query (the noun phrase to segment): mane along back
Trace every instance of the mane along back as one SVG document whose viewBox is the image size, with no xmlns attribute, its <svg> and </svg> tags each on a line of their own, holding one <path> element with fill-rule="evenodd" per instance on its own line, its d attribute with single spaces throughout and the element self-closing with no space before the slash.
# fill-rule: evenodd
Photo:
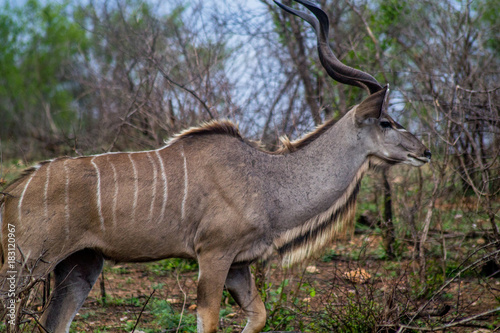
<svg viewBox="0 0 500 333">
<path fill-rule="evenodd" d="M 241 140 L 241 141 L 245 141 L 238 128 L 235 124 L 228 120 L 213 120 L 200 125 L 202 126 L 192 127 L 187 129 L 177 134 L 170 140 L 166 143 L 169 145 L 182 140 L 189 137 L 194 137 L 208 135 L 225 135 L 237 138 Z"/>
<path fill-rule="evenodd" d="M 3 188 L 6 192 L 0 192 L 1 194 L 8 195 L 8 189 L 11 188 L 15 187 L 18 183 L 22 182 L 26 177 L 31 175 L 32 174 L 42 166 L 45 164 L 52 162 L 52 160 L 47 160 L 45 161 L 39 162 L 39 163 L 31 167 L 27 168 L 16 178 L 10 182 L 6 184 Z"/>
<path fill-rule="evenodd" d="M 282 146 L 275 151 L 270 151 L 263 148 L 260 143 L 246 139 L 242 136 L 237 126 L 229 120 L 213 120 L 205 123 L 200 126 L 189 128 L 177 134 L 167 142 L 167 146 L 173 144 L 186 138 L 209 135 L 225 135 L 234 137 L 250 145 L 267 153 L 282 155 L 292 153 L 305 147 L 315 140 L 336 124 L 337 120 L 331 119 L 320 125 L 313 131 L 294 141 L 290 141 L 286 136 L 280 138 Z"/>
<path fill-rule="evenodd" d="M 303 148 L 315 140 L 333 126 L 337 121 L 333 118 L 320 125 L 313 131 L 308 133 L 299 139 L 294 141 L 290 141 L 287 136 L 280 137 L 280 142 L 281 140 L 282 146 L 274 153 L 279 154 L 285 154 L 294 152 Z"/>
</svg>

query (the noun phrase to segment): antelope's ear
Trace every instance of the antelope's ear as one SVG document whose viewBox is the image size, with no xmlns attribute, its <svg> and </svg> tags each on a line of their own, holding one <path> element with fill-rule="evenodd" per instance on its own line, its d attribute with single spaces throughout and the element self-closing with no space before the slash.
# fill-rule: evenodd
<svg viewBox="0 0 500 333">
<path fill-rule="evenodd" d="M 384 106 L 386 98 L 388 91 L 388 84 L 379 91 L 372 94 L 360 103 L 357 107 L 355 111 L 355 115 L 356 123 L 359 125 L 363 124 L 365 121 L 371 118 L 373 119 L 377 119 L 381 116 Z"/>
</svg>

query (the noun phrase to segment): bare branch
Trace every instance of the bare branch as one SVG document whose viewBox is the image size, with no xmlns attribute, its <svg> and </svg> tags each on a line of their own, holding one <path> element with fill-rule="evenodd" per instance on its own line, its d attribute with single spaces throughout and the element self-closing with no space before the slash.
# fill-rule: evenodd
<svg viewBox="0 0 500 333">
<path fill-rule="evenodd" d="M 143 305 L 142 309 L 141 310 L 133 328 L 131 332 L 132 333 L 134 333 L 137 326 L 144 311 L 146 306 L 152 297 L 153 295 L 156 291 L 156 289 L 153 289 L 149 296 Z"/>
<path fill-rule="evenodd" d="M 404 325 L 380 325 L 383 327 L 391 327 L 398 326 L 399 328 L 398 332 L 402 332 L 403 329 L 409 329 L 419 331 L 434 331 L 432 332 L 444 330 L 452 327 L 461 326 L 474 320 L 482 317 L 494 314 L 500 311 L 500 307 L 497 308 L 477 314 L 466 318 L 459 321 L 446 324 L 442 326 L 429 328 L 427 327 L 420 327 Z"/>
<path fill-rule="evenodd" d="M 161 73 L 164 78 L 170 83 L 173 85 L 178 87 L 184 90 L 190 94 L 197 100 L 198 100 L 210 117 L 210 119 L 214 119 L 214 117 L 211 111 L 210 112 L 210 108 L 202 98 L 194 91 L 188 88 L 184 85 L 178 83 L 172 79 L 158 62 L 155 58 L 150 57 L 149 60 L 153 62 L 156 67 Z"/>
</svg>

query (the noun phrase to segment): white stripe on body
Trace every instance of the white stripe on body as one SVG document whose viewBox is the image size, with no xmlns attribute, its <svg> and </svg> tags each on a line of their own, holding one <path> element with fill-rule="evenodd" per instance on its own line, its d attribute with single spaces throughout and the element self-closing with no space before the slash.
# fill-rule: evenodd
<svg viewBox="0 0 500 333">
<path fill-rule="evenodd" d="M 162 176 L 163 184 L 163 199 L 160 217 L 158 221 L 160 224 L 163 220 L 166 207 L 166 205 L 168 197 L 168 184 L 165 170 L 163 161 L 160 155 L 158 150 L 155 151 L 155 152 L 160 164 L 160 168 Z"/>
<path fill-rule="evenodd" d="M 70 239 L 69 238 L 69 227 L 70 219 L 69 198 L 69 187 L 70 181 L 69 176 L 69 172 L 68 168 L 66 164 L 69 160 L 68 159 L 63 162 L 63 166 L 65 173 L 65 210 L 64 208 L 65 214 L 65 226 L 66 240 Z"/>
<path fill-rule="evenodd" d="M 132 221 L 135 222 L 135 215 L 138 199 L 138 176 L 137 169 L 130 153 L 129 152 L 128 156 L 132 164 L 134 179 L 134 197 L 132 209 Z"/>
<path fill-rule="evenodd" d="M 107 160 L 110 165 L 113 172 L 113 181 L 115 186 L 113 198 L 112 209 L 112 213 L 113 227 L 116 228 L 117 220 L 116 209 L 117 211 L 117 204 L 119 189 L 119 185 L 117 179 L 117 172 L 115 167 L 111 160 L 110 162 L 109 156 L 107 156 Z"/>
<path fill-rule="evenodd" d="M 158 170 L 157 172 L 156 164 L 155 164 L 153 159 L 148 152 L 147 154 L 146 152 L 147 157 L 153 168 L 153 175 L 152 192 L 152 196 L 150 208 L 149 217 L 149 221 L 151 221 L 153 217 L 154 205 L 155 200 L 156 196 L 157 176 Z"/>
<path fill-rule="evenodd" d="M 21 223 L 22 215 L 22 204 L 24 197 L 25 194 L 30 183 L 38 170 L 38 168 L 35 168 L 35 170 L 31 175 L 25 186 L 21 195 L 19 199 L 18 206 L 18 217 L 19 223 Z"/>
<path fill-rule="evenodd" d="M 97 165 L 94 161 L 94 159 L 98 156 L 94 156 L 91 160 L 91 163 L 94 167 L 96 171 L 97 181 L 97 186 L 96 197 L 98 213 L 100 221 L 101 226 L 101 230 L 105 230 L 104 219 L 102 212 L 101 191 L 101 182 L 100 171 Z"/>
<path fill-rule="evenodd" d="M 187 199 L 188 193 L 188 179 L 187 162 L 186 157 L 184 153 L 184 149 L 182 145 L 181 147 L 181 154 L 183 158 L 184 178 L 184 193 L 181 206 L 181 219 L 184 220 L 185 216 L 185 207 Z"/>
<path fill-rule="evenodd" d="M 52 162 L 50 162 L 47 164 L 46 175 L 46 179 L 44 187 L 44 206 L 45 220 L 48 221 L 48 213 L 49 215 L 48 208 L 48 190 L 50 178 L 50 169 Z"/>
</svg>

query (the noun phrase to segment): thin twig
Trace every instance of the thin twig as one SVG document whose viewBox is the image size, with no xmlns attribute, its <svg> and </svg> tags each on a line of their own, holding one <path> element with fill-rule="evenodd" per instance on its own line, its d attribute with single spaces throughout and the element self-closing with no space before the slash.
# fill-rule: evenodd
<svg viewBox="0 0 500 333">
<path fill-rule="evenodd" d="M 378 41 L 368 23 L 361 12 L 349 1 L 347 3 L 350 7 L 360 18 L 365 26 L 365 28 L 370 38 L 374 44 L 375 46 L 375 57 L 379 64 L 381 73 L 385 81 L 388 82 L 387 78 L 384 71 L 383 70 L 384 68 L 382 60 L 380 56 L 381 50 Z"/>
<path fill-rule="evenodd" d="M 488 94 L 496 91 L 500 89 L 500 87 L 498 87 L 488 90 L 482 90 L 484 91 L 478 90 L 472 90 L 466 89 L 458 85 L 457 84 L 456 88 L 466 92 L 473 93 L 477 93 Z"/>
<path fill-rule="evenodd" d="M 153 289 L 153 290 L 150 294 L 148 298 L 144 304 L 142 308 L 136 321 L 132 331 L 130 332 L 133 333 L 134 333 L 137 326 L 139 322 L 143 312 L 144 312 L 146 306 L 155 292 L 156 292 L 156 289 Z"/>
<path fill-rule="evenodd" d="M 415 314 L 409 321 L 408 324 L 409 324 L 431 303 L 434 298 L 438 295 L 452 282 L 459 276 L 464 272 L 479 264 L 500 253 L 500 250 L 496 250 L 470 264 L 462 269 L 452 278 L 442 285 L 440 289 L 436 291 L 424 305 L 420 307 L 420 308 Z M 397 333 L 402 333 L 403 329 L 408 327 L 399 326 L 400 327 Z M 476 317 L 472 316 L 474 317 L 470 317 L 468 321 L 472 320 Z M 499 307 L 493 311 L 499 311 L 500 309 Z M 480 314 L 476 316 L 481 316 L 485 314 Z M 461 323 L 465 322 L 467 321 L 462 320 Z M 434 330 L 439 330 L 435 328 Z M 488 246 L 490 245 L 492 244 L 488 244 Z"/>
<path fill-rule="evenodd" d="M 150 59 L 166 80 L 170 83 L 186 91 L 190 94 L 197 100 L 198 100 L 210 117 L 211 119 L 215 119 L 209 107 L 204 100 L 203 101 L 199 95 L 195 92 L 184 85 L 178 83 L 169 77 L 165 70 L 163 68 L 157 61 L 156 59 L 151 57 Z"/>
<path fill-rule="evenodd" d="M 430 328 L 426 327 L 423 328 L 419 327 L 403 325 L 398 325 L 400 329 L 399 330 L 398 332 L 402 330 L 403 329 L 408 329 L 422 331 L 438 331 L 445 330 L 445 329 L 457 326 L 462 325 L 480 317 L 481 317 L 493 314 L 497 312 L 500 312 L 500 307 L 497 307 L 497 308 L 484 312 L 477 314 L 459 321 L 443 325 L 444 326 Z M 383 327 L 393 327 L 393 325 L 380 325 Z"/>
<path fill-rule="evenodd" d="M 28 313 L 28 315 L 32 317 L 32 319 L 36 322 L 37 326 L 37 328 L 43 330 L 43 332 L 49 333 L 51 332 L 47 330 L 40 322 L 36 316 L 32 313 Z"/>
<path fill-rule="evenodd" d="M 181 286 L 179 280 L 180 270 L 177 270 L 176 279 L 177 283 L 179 288 L 183 294 L 184 299 L 182 308 L 179 320 L 178 326 L 176 330 L 176 333 L 178 332 L 181 327 L 182 320 L 183 318 L 183 314 L 185 310 L 186 301 L 187 299 L 187 295 L 186 293 Z M 183 267 L 185 265 L 182 265 L 182 269 Z"/>
</svg>

